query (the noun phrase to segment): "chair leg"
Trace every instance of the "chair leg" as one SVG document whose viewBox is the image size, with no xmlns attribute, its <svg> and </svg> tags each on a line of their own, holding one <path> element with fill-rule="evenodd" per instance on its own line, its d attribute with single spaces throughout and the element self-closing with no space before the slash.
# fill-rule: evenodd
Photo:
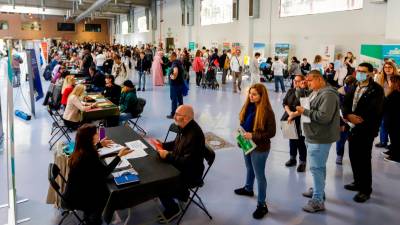
<svg viewBox="0 0 400 225">
<path fill-rule="evenodd" d="M 182 213 L 177 222 L 177 225 L 179 225 L 183 217 L 188 209 L 190 205 L 193 201 L 194 199 L 194 195 L 192 195 L 189 200 L 182 212 Z"/>
<path fill-rule="evenodd" d="M 60 225 L 64 222 L 64 221 L 69 215 L 69 213 L 67 212 L 63 212 L 62 214 L 63 216 L 59 223 L 57 224 Z"/>
<path fill-rule="evenodd" d="M 139 122 L 140 117 L 137 117 L 135 121 L 133 120 L 128 120 L 133 126 L 132 125 L 132 129 L 136 129 L 135 128 L 139 131 L 142 132 L 146 137 L 147 133 L 142 127 L 138 125 L 138 120 Z"/>
<path fill-rule="evenodd" d="M 80 218 L 75 211 L 72 211 L 72 212 L 75 217 L 76 218 L 77 218 L 80 223 L 78 224 L 86 224 L 85 221 Z"/>
<path fill-rule="evenodd" d="M 212 217 L 208 211 L 202 200 L 198 194 L 197 195 L 197 190 L 195 194 L 194 192 L 194 194 L 199 201 L 201 203 L 199 203 L 194 200 L 192 201 L 201 208 L 208 216 L 212 221 Z"/>
</svg>

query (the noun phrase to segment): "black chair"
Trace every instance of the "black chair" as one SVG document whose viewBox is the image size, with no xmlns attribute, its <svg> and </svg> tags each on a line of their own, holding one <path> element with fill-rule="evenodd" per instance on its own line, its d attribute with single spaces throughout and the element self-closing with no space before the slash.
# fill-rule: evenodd
<svg viewBox="0 0 400 225">
<path fill-rule="evenodd" d="M 55 164 L 51 163 L 49 164 L 48 175 L 48 179 L 52 188 L 56 191 L 57 195 L 61 198 L 61 206 L 64 211 L 62 213 L 62 218 L 59 223 L 59 225 L 61 225 L 64 221 L 70 214 L 74 215 L 77 220 L 78 218 L 79 224 L 79 225 L 83 225 L 86 224 L 82 218 L 78 216 L 77 211 L 69 207 L 69 205 L 67 201 L 63 195 L 60 190 L 60 186 L 57 182 L 56 180 L 58 176 L 60 176 L 63 182 L 67 184 L 67 182 L 64 176 L 61 175 L 59 167 Z"/>
<path fill-rule="evenodd" d="M 136 129 L 141 132 L 145 135 L 148 133 L 142 127 L 138 125 L 138 122 L 141 117 L 142 112 L 143 114 L 144 107 L 146 104 L 146 100 L 142 98 L 138 98 L 137 106 L 135 107 L 136 111 L 132 113 L 133 118 L 129 120 L 128 119 L 128 123 L 132 125 L 132 129 Z"/>
<path fill-rule="evenodd" d="M 70 141 L 71 143 L 71 138 L 68 133 L 69 131 L 70 133 L 70 129 L 65 125 L 61 115 L 57 112 L 57 110 L 52 109 L 51 106 L 47 106 L 47 110 L 53 122 L 52 124 L 51 137 L 49 141 L 50 146 L 50 150 L 52 149 L 57 142 L 58 141 L 63 137 L 65 137 L 69 143 Z"/>
<path fill-rule="evenodd" d="M 214 162 L 215 158 L 215 153 L 211 147 L 210 147 L 206 144 L 205 148 L 204 157 L 208 165 L 208 166 L 203 175 L 202 178 L 200 185 L 194 187 L 190 187 L 189 190 L 191 194 L 191 195 L 188 202 L 183 210 L 181 215 L 178 221 L 177 220 L 177 225 L 181 222 L 182 219 L 192 202 L 205 212 L 210 219 L 212 221 L 212 217 L 205 206 L 201 198 L 197 193 L 199 189 L 203 186 L 204 186 L 204 180 Z M 197 201 L 195 199 L 196 197 Z"/>
<path fill-rule="evenodd" d="M 164 143 L 166 142 L 170 132 L 172 132 L 178 134 L 179 132 L 179 127 L 174 123 L 172 123 L 169 128 L 165 138 Z"/>
</svg>

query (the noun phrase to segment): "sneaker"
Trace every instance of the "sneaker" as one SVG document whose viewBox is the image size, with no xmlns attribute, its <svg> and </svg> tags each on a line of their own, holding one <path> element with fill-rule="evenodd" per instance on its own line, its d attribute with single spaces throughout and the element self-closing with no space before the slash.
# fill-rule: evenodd
<svg viewBox="0 0 400 225">
<path fill-rule="evenodd" d="M 239 86 L 238 85 L 238 90 L 241 91 L 241 87 Z"/>
<path fill-rule="evenodd" d="M 344 189 L 352 191 L 358 191 L 358 189 L 354 182 L 349 184 L 344 185 Z"/>
<path fill-rule="evenodd" d="M 356 194 L 353 198 L 354 201 L 359 203 L 363 203 L 367 201 L 369 198 L 370 200 L 370 196 L 369 194 L 365 194 L 360 192 Z"/>
<path fill-rule="evenodd" d="M 175 117 L 171 115 L 167 115 L 166 118 L 171 119 L 173 119 Z"/>
<path fill-rule="evenodd" d="M 312 198 L 313 194 L 313 188 L 309 188 L 307 191 L 302 193 L 303 196 L 308 198 Z M 323 198 L 325 201 L 326 197 L 325 194 L 324 194 Z"/>
<path fill-rule="evenodd" d="M 312 199 L 308 201 L 307 205 L 305 205 L 302 209 L 307 212 L 311 213 L 315 213 L 321 211 L 325 211 L 325 207 L 323 202 L 320 202 L 316 200 Z"/>
<path fill-rule="evenodd" d="M 391 155 L 391 151 L 389 150 L 385 151 L 380 153 L 384 156 L 390 156 Z"/>
<path fill-rule="evenodd" d="M 257 205 L 257 209 L 253 212 L 253 218 L 256 219 L 260 219 L 264 217 L 268 212 L 268 208 L 267 205 L 259 205 L 258 207 Z"/>
<path fill-rule="evenodd" d="M 304 163 L 300 163 L 297 168 L 297 172 L 305 172 L 306 166 L 306 164 Z"/>
<path fill-rule="evenodd" d="M 291 167 L 296 166 L 297 162 L 296 159 L 289 159 L 285 164 L 286 167 Z"/>
<path fill-rule="evenodd" d="M 163 217 L 161 216 L 158 217 L 159 220 L 157 221 L 161 224 L 165 224 L 169 223 L 173 220 L 177 218 L 181 213 L 181 211 L 178 207 L 178 209 L 173 211 L 169 211 L 165 210 L 163 213 Z"/>
<path fill-rule="evenodd" d="M 387 145 L 388 144 L 378 143 L 374 145 L 376 146 L 375 147 L 381 148 L 385 148 Z"/>
<path fill-rule="evenodd" d="M 137 87 L 137 91 L 141 91 L 141 90 L 140 86 L 138 89 Z"/>
<path fill-rule="evenodd" d="M 247 196 L 252 197 L 254 196 L 254 192 L 253 191 L 249 191 L 247 190 L 243 187 L 244 188 L 235 189 L 234 192 L 235 194 L 243 196 Z"/>
<path fill-rule="evenodd" d="M 142 91 L 145 91 L 145 88 L 142 88 Z"/>
<path fill-rule="evenodd" d="M 396 159 L 393 157 L 389 155 L 386 157 L 384 157 L 384 160 L 388 162 L 400 163 L 400 159 Z"/>
<path fill-rule="evenodd" d="M 336 164 L 338 165 L 342 165 L 343 157 L 344 156 L 340 156 L 338 155 L 336 160 Z"/>
</svg>

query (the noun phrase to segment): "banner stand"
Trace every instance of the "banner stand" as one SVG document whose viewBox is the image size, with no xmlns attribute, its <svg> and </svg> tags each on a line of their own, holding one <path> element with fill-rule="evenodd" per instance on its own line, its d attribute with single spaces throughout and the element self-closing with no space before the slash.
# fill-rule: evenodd
<svg viewBox="0 0 400 225">
<path fill-rule="evenodd" d="M 8 204 L 2 207 L 8 207 L 8 225 L 14 225 L 25 222 L 30 220 L 30 218 L 25 218 L 17 221 L 16 218 L 17 210 L 16 212 L 16 207 L 18 203 L 28 202 L 28 199 L 24 199 L 20 201 L 16 202 L 16 196 L 15 173 L 15 163 L 14 140 L 14 114 L 13 93 L 13 89 L 12 84 L 13 80 L 13 76 L 11 64 L 12 58 L 12 49 L 11 40 L 8 40 L 8 58 L 7 67 L 8 71 L 7 98 L 6 135 L 6 139 L 5 147 L 6 145 L 7 168 L 7 173 L 8 195 Z"/>
</svg>

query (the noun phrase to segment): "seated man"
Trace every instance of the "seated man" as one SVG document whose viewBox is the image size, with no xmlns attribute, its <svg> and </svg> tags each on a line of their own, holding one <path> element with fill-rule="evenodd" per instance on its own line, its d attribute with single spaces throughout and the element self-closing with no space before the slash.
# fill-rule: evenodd
<svg viewBox="0 0 400 225">
<path fill-rule="evenodd" d="M 176 111 L 174 118 L 175 122 L 179 128 L 180 132 L 179 133 L 174 141 L 162 144 L 162 149 L 158 149 L 159 154 L 162 159 L 176 167 L 181 173 L 181 186 L 177 188 L 175 193 L 170 195 L 164 195 L 160 196 L 160 200 L 165 208 L 164 215 L 168 221 L 159 221 L 163 223 L 168 222 L 175 218 L 179 215 L 180 211 L 178 206 L 174 199 L 175 198 L 185 201 L 188 199 L 189 193 L 188 187 L 198 186 L 203 181 L 201 181 L 204 169 L 204 164 L 205 138 L 202 130 L 197 123 L 193 120 L 194 116 L 193 108 L 188 105 L 180 105 Z"/>
<path fill-rule="evenodd" d="M 136 95 L 136 91 L 135 87 L 131 81 L 129 80 L 125 80 L 127 81 L 124 81 L 121 95 L 120 100 L 119 108 L 121 113 L 119 119 L 121 125 L 123 121 L 124 122 L 134 117 L 133 116 L 132 113 L 136 111 L 136 108 L 138 100 Z"/>
</svg>

